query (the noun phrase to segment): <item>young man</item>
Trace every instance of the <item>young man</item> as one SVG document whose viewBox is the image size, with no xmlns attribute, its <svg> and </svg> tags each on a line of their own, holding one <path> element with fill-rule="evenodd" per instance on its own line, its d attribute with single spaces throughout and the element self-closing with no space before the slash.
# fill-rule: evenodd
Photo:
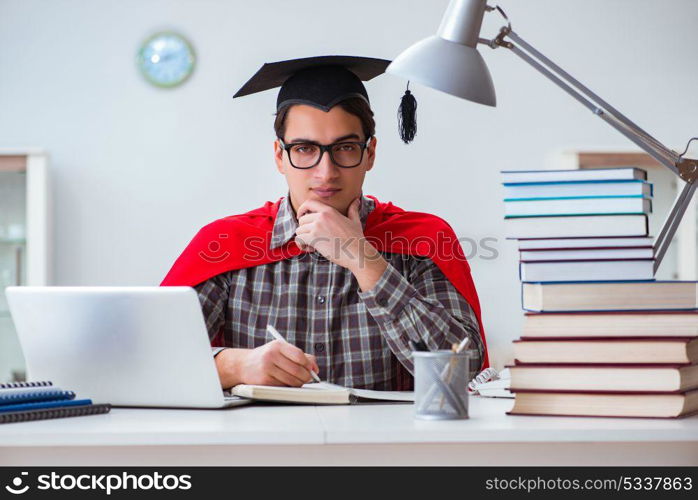
<svg viewBox="0 0 698 500">
<path fill-rule="evenodd" d="M 276 168 L 288 181 L 288 195 L 252 211 L 213 222 L 199 232 L 173 266 L 162 285 L 193 285 L 198 292 L 214 351 L 216 364 L 223 389 L 240 383 L 299 386 L 311 380 L 311 371 L 318 373 L 321 379 L 346 386 L 382 390 L 405 390 L 411 388 L 412 364 L 410 342 L 423 342 L 431 350 L 446 349 L 468 337 L 478 356 L 473 362 L 481 369 L 488 364 L 477 296 L 463 252 L 449 224 L 432 215 L 406 211 L 362 193 L 365 174 L 373 168 L 376 155 L 375 123 L 363 82 L 383 72 L 390 61 L 342 56 L 326 56 L 266 64 L 234 97 L 281 86 L 277 101 L 274 149 Z M 271 340 L 266 325 L 273 325 L 287 341 Z"/>
</svg>

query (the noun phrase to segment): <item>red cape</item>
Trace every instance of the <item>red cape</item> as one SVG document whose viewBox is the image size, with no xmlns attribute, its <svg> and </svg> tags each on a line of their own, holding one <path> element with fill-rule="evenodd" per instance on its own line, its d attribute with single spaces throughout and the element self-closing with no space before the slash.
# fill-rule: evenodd
<svg viewBox="0 0 698 500">
<path fill-rule="evenodd" d="M 246 213 L 221 218 L 203 227 L 195 236 L 176 261 L 162 282 L 160 286 L 194 286 L 214 276 L 228 271 L 261 265 L 297 256 L 302 252 L 293 239 L 283 245 L 272 250 L 270 244 L 273 226 L 278 209 L 283 197 L 275 202 L 268 201 L 261 207 Z M 368 215 L 364 231 L 365 237 L 380 251 L 428 257 L 433 261 L 471 306 L 478 320 L 485 353 L 483 369 L 489 366 L 489 362 L 479 300 L 467 260 L 454 232 L 448 223 L 439 217 L 426 213 L 405 211 L 389 202 L 383 203 L 373 196 L 368 195 L 375 203 L 375 208 Z"/>
</svg>

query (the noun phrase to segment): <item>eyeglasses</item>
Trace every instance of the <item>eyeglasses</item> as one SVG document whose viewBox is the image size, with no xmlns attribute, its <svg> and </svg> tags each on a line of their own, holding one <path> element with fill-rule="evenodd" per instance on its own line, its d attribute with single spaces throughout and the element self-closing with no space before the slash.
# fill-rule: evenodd
<svg viewBox="0 0 698 500">
<path fill-rule="evenodd" d="M 364 151 L 368 146 L 371 138 L 370 136 L 365 142 L 340 142 L 327 145 L 323 145 L 312 142 L 296 142 L 289 144 L 285 144 L 281 138 L 278 138 L 280 145 L 287 153 L 291 164 L 294 168 L 301 169 L 308 169 L 317 165 L 320 161 L 324 152 L 328 152 L 333 163 L 342 168 L 353 168 L 358 166 L 362 162 Z"/>
</svg>

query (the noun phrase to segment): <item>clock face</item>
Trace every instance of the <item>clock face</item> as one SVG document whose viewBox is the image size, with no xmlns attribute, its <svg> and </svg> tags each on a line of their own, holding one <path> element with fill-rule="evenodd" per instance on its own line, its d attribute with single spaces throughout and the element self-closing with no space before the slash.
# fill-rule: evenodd
<svg viewBox="0 0 698 500">
<path fill-rule="evenodd" d="M 193 70 L 195 62 L 195 58 L 192 46 L 180 35 L 172 32 L 162 32 L 154 35 L 145 41 L 140 48 L 137 58 L 137 63 L 141 72 L 150 83 L 160 87 L 174 87 L 182 83 L 189 77 Z"/>
</svg>

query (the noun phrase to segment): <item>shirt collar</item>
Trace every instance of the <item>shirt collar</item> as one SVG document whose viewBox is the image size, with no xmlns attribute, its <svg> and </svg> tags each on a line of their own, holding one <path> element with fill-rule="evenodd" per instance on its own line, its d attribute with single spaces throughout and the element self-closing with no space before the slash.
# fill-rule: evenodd
<svg viewBox="0 0 698 500">
<path fill-rule="evenodd" d="M 273 249 L 281 246 L 294 237 L 298 224 L 295 211 L 290 202 L 290 192 L 280 203 L 273 228 L 270 247 Z M 366 221 L 369 214 L 375 207 L 374 201 L 362 194 L 359 210 L 359 214 L 362 224 L 362 228 L 365 229 Z"/>
</svg>

